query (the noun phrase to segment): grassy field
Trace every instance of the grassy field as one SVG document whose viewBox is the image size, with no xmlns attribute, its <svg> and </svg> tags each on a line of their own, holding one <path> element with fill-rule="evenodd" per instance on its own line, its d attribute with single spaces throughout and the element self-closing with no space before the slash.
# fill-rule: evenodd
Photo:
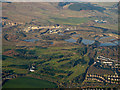
<svg viewBox="0 0 120 90">
<path fill-rule="evenodd" d="M 112 24 L 97 24 L 93 26 L 105 28 L 109 29 L 118 30 L 118 24 L 110 25 Z"/>
<path fill-rule="evenodd" d="M 3 86 L 3 88 L 56 88 L 57 86 L 57 85 L 51 82 L 43 80 L 33 78 L 29 77 L 18 77 L 20 78 L 13 79 L 6 82 Z"/>
<path fill-rule="evenodd" d="M 90 20 L 86 17 L 93 16 L 94 12 L 84 11 L 78 12 L 80 11 L 74 11 L 67 9 L 62 9 L 56 8 L 58 3 L 17 3 L 5 4 L 4 2 L 3 7 L 3 15 L 8 16 L 8 18 L 14 21 L 19 22 L 25 22 L 23 23 L 31 22 L 33 20 L 38 23 L 43 24 L 54 23 L 65 24 L 76 25 L 82 23 L 87 22 Z M 13 7 L 16 7 L 16 9 L 13 9 Z M 99 15 L 103 13 L 97 13 Z M 57 18 L 57 20 L 55 19 L 52 18 Z"/>
<path fill-rule="evenodd" d="M 25 57 L 24 55 L 24 58 L 18 57 L 6 57 L 4 61 L 3 59 L 3 70 L 7 71 L 12 70 L 13 70 L 14 73 L 19 74 L 29 74 L 39 75 L 40 78 L 44 78 L 44 80 L 49 80 L 54 81 L 53 77 L 54 79 L 59 81 L 57 82 L 66 82 L 68 80 L 72 80 L 76 77 L 84 73 L 85 73 L 85 71 L 88 66 L 89 59 L 87 59 L 78 53 L 73 49 L 76 48 L 80 48 L 80 46 L 66 46 L 64 47 L 49 47 L 45 48 L 35 47 L 32 49 L 35 51 L 35 55 L 38 56 L 38 59 L 24 59 L 28 54 L 27 52 Z M 36 67 L 36 68 L 35 72 L 31 73 L 29 71 L 29 66 L 34 63 Z M 24 49 L 27 51 L 29 51 L 29 48 Z M 4 50 L 8 48 L 6 47 L 4 47 Z M 28 66 L 27 68 L 21 66 Z M 83 62 L 84 61 L 87 63 L 83 64 Z M 68 74 L 72 73 L 71 74 L 71 75 Z M 11 82 L 13 81 L 11 80 L 10 80 Z M 15 49 L 14 50 L 15 52 Z M 82 59 L 83 58 L 85 59 Z"/>
<path fill-rule="evenodd" d="M 90 20 L 94 20 L 94 18 L 90 18 L 92 19 L 85 17 L 87 18 L 79 18 L 73 17 L 69 17 L 67 18 L 59 18 L 55 19 L 57 18 L 50 19 L 51 22 L 55 22 L 59 24 L 63 24 L 74 25 L 80 25 L 81 23 L 85 23 L 89 21 Z"/>
</svg>

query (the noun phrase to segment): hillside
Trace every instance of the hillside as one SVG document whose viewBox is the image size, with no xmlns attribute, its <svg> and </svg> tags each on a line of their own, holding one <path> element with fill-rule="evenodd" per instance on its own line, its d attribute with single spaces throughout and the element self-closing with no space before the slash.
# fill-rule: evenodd
<svg viewBox="0 0 120 90">
<path fill-rule="evenodd" d="M 56 23 L 56 20 L 57 18 L 57 22 L 60 24 L 69 24 L 68 22 L 64 23 L 65 22 L 60 19 L 66 19 L 67 21 L 71 20 L 73 23 L 75 22 L 75 24 L 79 24 L 79 22 L 73 21 L 68 17 L 70 17 L 74 19 L 74 17 L 77 18 L 82 18 L 87 17 L 86 20 L 89 17 L 110 17 L 110 19 L 114 21 L 115 18 L 112 18 L 114 14 L 114 17 L 116 17 L 116 15 L 117 14 L 113 13 L 111 15 L 109 10 L 105 10 L 105 6 L 104 8 L 100 6 L 94 6 L 93 4 L 89 4 L 75 3 L 70 5 L 67 9 L 65 8 L 66 9 L 62 8 L 59 8 L 59 6 L 62 7 L 67 5 L 70 3 L 61 3 L 63 4 L 57 3 L 46 3 L 48 2 L 43 3 L 39 2 L 35 3 L 26 2 L 26 3 L 15 2 L 13 3 L 3 3 L 3 16 L 5 17 L 9 17 L 7 18 L 13 21 L 26 23 L 35 22 L 42 24 L 49 24 Z M 77 6 L 79 10 L 80 8 L 81 10 L 82 11 L 78 10 L 72 10 Z M 78 6 L 82 5 L 81 7 L 83 8 L 78 7 Z M 96 18 L 92 18 L 93 21 Z M 104 10 L 104 12 L 100 12 L 102 11 Z M 55 18 L 56 18 L 56 19 L 52 19 Z"/>
<path fill-rule="evenodd" d="M 119 80 L 118 75 L 120 75 L 120 70 L 119 68 L 120 64 L 117 64 L 119 55 L 118 54 L 120 44 L 119 41 L 120 41 L 118 37 L 120 34 L 118 31 L 118 20 L 117 8 L 116 3 L 106 3 L 102 5 L 99 3 L 85 3 L 63 2 L 35 2 L 37 3 L 29 2 L 15 2 L 13 3 L 3 3 L 2 31 L 2 78 L 3 84 L 2 82 L 4 88 L 11 87 L 29 87 L 27 88 L 34 87 L 43 87 L 48 88 L 46 87 L 72 88 L 89 87 L 87 86 L 100 87 L 119 87 Z M 30 82 L 31 79 L 34 82 Z M 25 80 L 24 84 L 22 82 Z"/>
<path fill-rule="evenodd" d="M 100 12 L 102 12 L 106 9 L 102 7 L 95 6 L 89 3 L 86 4 L 82 3 L 75 3 L 71 5 L 70 4 L 69 9 L 77 11 L 86 10 L 96 10 Z"/>
</svg>

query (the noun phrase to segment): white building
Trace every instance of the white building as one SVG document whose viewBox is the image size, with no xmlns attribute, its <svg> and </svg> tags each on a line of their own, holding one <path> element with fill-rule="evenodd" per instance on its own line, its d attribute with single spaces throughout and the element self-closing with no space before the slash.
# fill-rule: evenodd
<svg viewBox="0 0 120 90">
<path fill-rule="evenodd" d="M 98 22 L 100 20 L 95 20 L 95 22 Z"/>
<path fill-rule="evenodd" d="M 68 27 L 66 30 L 70 30 Z"/>
<path fill-rule="evenodd" d="M 105 61 L 102 63 L 107 64 L 112 64 L 114 62 L 109 62 Z"/>
<path fill-rule="evenodd" d="M 34 71 L 35 67 L 33 65 L 30 69 L 30 72 L 34 72 L 35 70 Z"/>
<path fill-rule="evenodd" d="M 36 71 L 31 68 L 30 69 L 30 72 L 33 72 Z"/>
</svg>

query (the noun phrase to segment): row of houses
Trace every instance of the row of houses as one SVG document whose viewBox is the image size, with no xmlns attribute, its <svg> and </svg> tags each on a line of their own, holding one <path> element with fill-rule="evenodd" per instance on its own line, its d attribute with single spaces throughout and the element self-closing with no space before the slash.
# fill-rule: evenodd
<svg viewBox="0 0 120 90">
<path fill-rule="evenodd" d="M 102 65 L 111 66 L 113 66 L 114 63 L 113 62 L 103 61 L 97 61 L 93 63 L 95 64 L 93 65 L 98 64 L 102 64 L 100 65 L 102 68 Z"/>
<path fill-rule="evenodd" d="M 114 60 L 109 58 L 107 58 L 103 56 L 98 56 L 97 59 L 97 61 L 93 63 L 95 64 L 99 63 L 103 65 L 110 66 L 113 68 L 118 68 L 119 64 L 118 65 L 118 60 Z"/>
<path fill-rule="evenodd" d="M 90 81 L 91 80 L 100 82 L 104 82 L 101 80 L 96 78 L 92 78 L 88 77 L 86 80 Z"/>
<path fill-rule="evenodd" d="M 9 20 L 2 19 L 2 26 L 14 26 L 20 24 L 24 24 L 21 22 L 13 22 Z"/>
<path fill-rule="evenodd" d="M 8 79 L 12 79 L 17 77 L 17 75 L 10 75 L 6 76 L 2 78 L 3 80 Z"/>
<path fill-rule="evenodd" d="M 107 23 L 107 21 L 105 20 L 93 20 L 97 23 Z"/>
<path fill-rule="evenodd" d="M 49 34 L 59 33 L 63 31 L 60 29 L 53 29 L 49 31 Z"/>
<path fill-rule="evenodd" d="M 94 80 L 100 82 L 112 83 L 119 84 L 119 83 L 120 77 L 119 79 L 118 75 L 111 75 L 111 77 L 104 78 L 106 77 L 95 74 L 88 74 L 86 78 L 86 80 L 90 81 L 88 80 Z M 114 78 L 113 79 L 113 77 L 114 77 Z"/>
<path fill-rule="evenodd" d="M 105 75 L 91 74 L 87 73 L 85 81 L 86 80 L 88 81 L 86 82 L 91 82 L 91 80 L 95 82 L 96 81 L 105 83 L 114 84 L 120 84 L 119 80 L 120 82 L 120 78 L 117 72 L 118 71 L 113 71 L 116 73 L 114 74 L 115 73 L 111 74 Z M 93 65 L 94 66 L 98 68 L 100 67 L 101 68 L 102 66 L 102 69 L 106 68 L 113 69 L 111 68 L 117 65 L 118 66 L 117 62 L 118 64 L 118 60 L 114 60 L 109 58 L 107 58 L 103 56 L 98 56 L 97 59 L 98 60 L 94 62 Z M 118 69 L 114 69 L 112 70 L 117 70 Z"/>
<path fill-rule="evenodd" d="M 109 61 L 116 62 L 119 60 L 115 60 L 108 58 L 107 58 L 103 56 L 98 56 L 97 59 L 105 61 Z"/>
<path fill-rule="evenodd" d="M 104 82 L 114 84 L 120 84 L 120 83 L 115 81 L 111 81 L 105 80 L 105 81 L 98 79 L 95 77 L 91 78 L 87 78 L 86 80 L 88 81 L 92 80 L 93 81 Z"/>
<path fill-rule="evenodd" d="M 30 26 L 24 29 L 23 31 L 28 32 L 32 30 L 39 29 L 50 29 L 49 33 L 51 34 L 61 32 L 63 27 L 58 25 L 54 25 L 56 26 Z M 65 30 L 69 31 L 70 29 L 71 28 L 66 28 L 63 30 Z"/>
<path fill-rule="evenodd" d="M 61 28 L 61 26 L 29 26 L 28 29 L 36 29 L 49 28 Z"/>
<path fill-rule="evenodd" d="M 22 31 L 29 32 L 30 30 L 41 29 L 58 29 L 63 27 L 60 26 L 30 26 L 26 28 Z"/>
</svg>

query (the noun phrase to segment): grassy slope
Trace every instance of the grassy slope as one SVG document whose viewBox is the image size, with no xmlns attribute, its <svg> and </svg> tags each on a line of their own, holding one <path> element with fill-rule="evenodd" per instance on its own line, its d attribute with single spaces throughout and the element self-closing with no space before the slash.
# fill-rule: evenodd
<svg viewBox="0 0 120 90">
<path fill-rule="evenodd" d="M 81 23 L 85 23 L 89 21 L 90 20 L 94 20 L 94 18 L 91 19 L 87 18 L 80 18 L 74 17 L 71 17 L 67 18 L 63 18 L 51 19 L 49 20 L 55 22 L 59 24 L 63 24 L 76 25 L 80 25 Z"/>
<path fill-rule="evenodd" d="M 83 17 L 95 16 L 94 13 L 95 12 L 87 11 L 74 11 L 67 9 L 61 9 L 57 8 L 57 3 L 15 3 L 7 4 L 7 5 L 3 3 L 3 16 L 6 16 L 10 19 L 14 21 L 21 22 L 29 23 L 30 22 L 34 19 L 35 22 L 46 23 L 46 24 L 51 22 L 53 23 L 57 23 L 55 22 L 62 24 L 74 24 L 72 25 L 77 24 L 87 22 L 88 19 Z M 99 16 L 103 15 L 102 13 L 98 12 L 97 11 L 96 15 L 101 15 Z M 77 17 L 75 18 L 67 18 L 69 17 Z M 57 18 L 57 20 L 51 19 L 53 18 Z"/>
<path fill-rule="evenodd" d="M 58 3 L 41 3 L 14 3 L 16 2 L 8 4 L 4 3 L 3 4 L 3 16 L 7 16 L 8 18 L 9 19 L 15 22 L 19 22 L 28 23 L 32 21 L 38 25 L 45 25 L 56 24 L 56 23 L 60 24 L 75 25 L 79 25 L 83 23 L 88 23 L 92 20 L 98 19 L 93 16 L 104 17 L 109 17 L 108 19 L 106 18 L 108 22 L 112 22 L 109 24 L 99 24 L 95 23 L 94 25 L 96 26 L 107 27 L 109 29 L 117 30 L 117 24 L 116 24 L 113 22 L 114 20 L 117 21 L 117 14 L 113 12 L 114 10 L 113 8 L 112 12 L 109 10 L 108 9 L 103 12 L 105 13 L 103 13 L 96 11 L 85 10 L 81 11 L 74 11 L 67 8 L 63 8 L 63 9 L 58 8 Z M 105 8 L 112 7 L 112 6 L 117 3 L 92 3 L 94 4 L 98 4 L 96 5 L 101 6 Z M 93 18 L 88 18 L 88 17 L 92 17 Z"/>
<path fill-rule="evenodd" d="M 24 60 L 20 58 L 16 57 L 18 58 L 7 58 L 7 59 L 3 61 L 3 70 L 12 70 L 16 73 L 21 73 L 26 74 L 28 73 L 28 69 L 24 69 L 13 67 L 6 68 L 6 66 L 11 65 L 30 65 L 30 63 L 37 62 L 45 61 L 44 63 L 40 64 L 37 65 L 37 69 L 35 73 L 37 73 L 41 75 L 43 74 L 38 72 L 41 70 L 44 70 L 41 68 L 46 67 L 51 67 L 58 71 L 57 73 L 55 70 L 55 76 L 52 77 L 57 77 L 58 75 L 62 75 L 67 76 L 67 77 L 64 78 L 65 82 L 67 80 L 71 80 L 83 73 L 84 73 L 88 65 L 89 59 L 85 56 L 84 60 L 88 62 L 85 64 L 79 64 L 74 67 L 68 68 L 64 67 L 60 67 L 60 66 L 70 62 L 73 60 L 75 60 L 75 61 L 79 59 L 83 59 L 81 58 L 84 57 L 76 53 L 76 51 L 70 49 L 74 48 L 78 48 L 75 46 L 70 46 L 68 47 L 48 47 L 47 49 L 35 48 L 33 49 L 36 50 L 36 55 L 37 55 L 42 59 L 36 59 Z M 52 54 L 52 56 L 57 55 L 55 56 L 60 55 L 71 55 L 73 56 L 69 56 L 60 58 L 53 58 L 49 61 L 47 61 L 47 59 L 49 60 L 49 58 Z M 67 75 L 67 73 L 58 72 L 60 71 L 58 70 L 69 71 L 67 72 L 72 71 L 73 73 L 68 77 Z M 68 59 L 69 60 L 65 60 L 60 62 L 57 62 L 64 59 Z M 43 57 L 45 55 L 46 58 L 46 55 L 49 57 L 46 59 Z M 57 80 L 60 81 L 61 83 L 61 80 Z M 65 49 L 67 50 L 62 50 Z M 48 64 L 50 65 L 45 65 Z"/>
</svg>

